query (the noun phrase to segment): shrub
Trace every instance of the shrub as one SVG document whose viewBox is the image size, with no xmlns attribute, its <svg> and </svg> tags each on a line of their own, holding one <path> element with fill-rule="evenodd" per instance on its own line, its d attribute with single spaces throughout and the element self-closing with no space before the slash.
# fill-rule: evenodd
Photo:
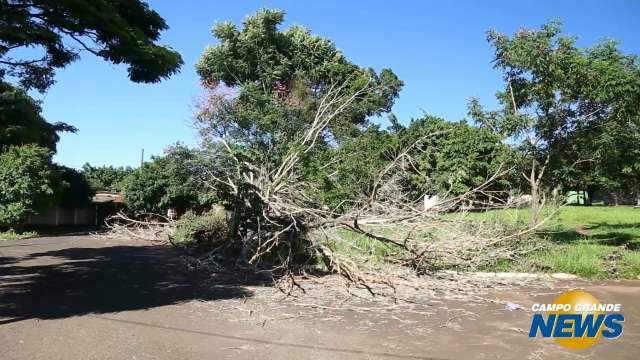
<svg viewBox="0 0 640 360">
<path fill-rule="evenodd" d="M 205 250 L 212 249 L 228 239 L 228 225 L 224 208 L 220 207 L 214 207 L 213 209 L 200 215 L 188 210 L 177 222 L 173 240 L 177 244 L 192 245 L 196 246 L 199 250 Z"/>
<path fill-rule="evenodd" d="M 125 202 L 129 210 L 135 213 L 153 213 L 164 214 L 170 208 L 176 209 L 179 213 L 192 209 L 196 210 L 209 208 L 214 200 L 208 189 L 198 178 L 198 163 L 201 159 L 199 153 L 183 146 L 178 145 L 171 148 L 164 156 L 154 157 L 140 168 L 132 172 L 124 178 L 121 184 Z"/>
<path fill-rule="evenodd" d="M 39 236 L 38 235 L 38 233 L 34 231 L 30 231 L 16 232 L 15 230 L 11 229 L 10 230 L 3 232 L 0 231 L 0 240 L 17 240 L 30 238 Z"/>
<path fill-rule="evenodd" d="M 74 169 L 58 165 L 54 165 L 53 167 L 57 184 L 57 204 L 63 207 L 69 208 L 86 206 L 91 203 L 91 199 L 95 193 L 84 174 Z"/>
<path fill-rule="evenodd" d="M 55 188 L 53 176 L 50 164 L 52 153 L 49 149 L 32 145 L 12 146 L 0 154 L 0 224 L 11 226 L 18 225 L 27 216 L 36 213 L 47 206 L 52 200 Z"/>
</svg>

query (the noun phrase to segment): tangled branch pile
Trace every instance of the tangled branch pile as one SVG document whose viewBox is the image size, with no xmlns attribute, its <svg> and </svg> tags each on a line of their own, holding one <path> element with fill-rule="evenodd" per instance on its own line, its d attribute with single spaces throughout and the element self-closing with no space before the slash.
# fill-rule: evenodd
<svg viewBox="0 0 640 360">
<path fill-rule="evenodd" d="M 195 243 L 203 261 L 227 262 L 290 277 L 313 267 L 336 273 L 355 283 L 366 285 L 372 276 L 401 269 L 424 273 L 446 268 L 473 269 L 504 259 L 512 259 L 533 248 L 528 239 L 529 229 L 514 229 L 505 225 L 466 220 L 460 213 L 473 208 L 489 208 L 505 206 L 510 184 L 517 184 L 520 176 L 500 164 L 513 163 L 514 151 L 503 143 L 500 135 L 488 129 L 426 116 L 404 127 L 390 112 L 403 84 L 389 68 L 379 72 L 353 64 L 328 40 L 295 26 L 285 31 L 277 29 L 285 18 L 281 11 L 264 10 L 246 19 L 241 29 L 230 23 L 219 23 L 213 31 L 220 43 L 206 49 L 196 68 L 207 91 L 196 112 L 195 123 L 203 140 L 197 161 L 186 160 L 191 177 L 211 191 L 207 200 L 213 199 L 225 210 L 209 212 L 194 205 L 176 222 L 171 224 L 174 242 Z M 391 128 L 383 131 L 367 119 L 389 113 Z M 166 199 L 194 197 L 193 191 L 167 191 Z M 432 200 L 430 206 L 422 203 L 427 196 Z M 159 191 L 169 182 L 160 182 Z"/>
<path fill-rule="evenodd" d="M 223 185 L 232 195 L 229 229 L 224 242 L 219 242 L 206 256 L 230 257 L 255 267 L 281 273 L 298 273 L 320 261 L 325 270 L 338 273 L 357 283 L 364 283 L 365 273 L 379 273 L 395 266 L 411 268 L 421 273 L 444 269 L 477 269 L 501 260 L 512 260 L 536 247 L 528 235 L 533 229 L 517 229 L 498 222 L 468 221 L 464 215 L 467 208 L 504 207 L 507 196 L 491 187 L 509 171 L 499 169 L 478 186 L 456 196 L 445 196 L 425 210 L 422 196 L 412 195 L 405 184 L 405 172 L 415 164 L 411 151 L 442 133 L 434 132 L 395 152 L 374 179 L 371 191 L 365 196 L 356 194 L 335 209 L 324 206 L 311 196 L 315 184 L 301 176 L 301 160 L 314 151 L 319 138 L 327 131 L 328 126 L 359 98 L 377 88 L 368 83 L 356 91 L 347 91 L 345 84 L 330 87 L 321 99 L 309 126 L 289 147 L 279 163 L 255 162 L 235 150 L 223 137 L 220 141 L 228 157 L 223 167 L 208 171 L 204 179 L 213 189 Z"/>
<path fill-rule="evenodd" d="M 156 214 L 141 214 L 135 219 L 122 212 L 109 216 L 105 221 L 105 225 L 108 231 L 98 236 L 115 239 L 126 239 L 130 238 L 147 241 L 161 243 L 169 243 L 171 240 L 175 231 L 175 222 L 169 218 Z"/>
<path fill-rule="evenodd" d="M 367 94 L 378 90 L 377 85 L 367 82 L 355 91 L 344 84 L 329 87 L 319 101 L 311 122 L 297 138 L 290 140 L 279 161 L 264 161 L 264 157 L 249 157 L 240 145 L 220 136 L 216 142 L 217 150 L 210 153 L 208 166 L 198 169 L 201 182 L 225 195 L 226 210 L 222 206 L 201 214 L 186 212 L 177 222 L 161 217 L 134 220 L 120 213 L 108 221 L 112 235 L 126 235 L 137 238 L 194 244 L 200 261 L 225 262 L 284 276 L 294 282 L 293 275 L 319 269 L 339 274 L 354 283 L 366 286 L 381 275 L 398 273 L 399 269 L 411 269 L 419 275 L 445 269 L 475 270 L 505 260 L 512 260 L 536 248 L 537 244 L 529 234 L 535 228 L 519 228 L 496 221 L 471 221 L 466 217 L 468 209 L 505 207 L 508 195 L 493 186 L 510 170 L 499 168 L 475 187 L 457 195 L 445 194 L 427 207 L 422 203 L 426 194 L 414 194 L 407 185 L 407 174 L 418 166 L 414 156 L 416 149 L 429 152 L 428 144 L 444 131 L 431 132 L 402 147 L 398 147 L 388 154 L 388 160 L 374 176 L 367 194 L 353 194 L 332 209 L 313 196 L 317 183 L 303 176 L 303 162 L 317 153 L 316 148 L 328 131 L 329 126 L 357 101 Z M 342 154 L 337 153 L 329 164 L 340 163 Z"/>
</svg>

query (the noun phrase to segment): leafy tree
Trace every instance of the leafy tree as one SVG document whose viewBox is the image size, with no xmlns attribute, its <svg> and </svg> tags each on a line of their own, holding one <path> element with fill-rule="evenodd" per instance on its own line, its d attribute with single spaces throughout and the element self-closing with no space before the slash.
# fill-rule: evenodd
<svg viewBox="0 0 640 360">
<path fill-rule="evenodd" d="M 337 210 L 354 205 L 351 201 L 370 197 L 374 191 L 377 178 L 383 169 L 393 158 L 399 146 L 399 140 L 397 134 L 380 129 L 378 125 L 371 125 L 357 137 L 345 140 L 337 148 L 326 148 L 315 153 L 312 160 L 307 162 L 305 167 L 303 167 L 301 177 L 310 185 L 307 191 L 308 195 L 320 204 Z"/>
<path fill-rule="evenodd" d="M 207 178 L 213 186 L 227 192 L 222 198 L 233 211 L 230 225 L 229 238 L 238 240 L 241 233 L 265 231 L 260 222 L 268 226 L 291 222 L 292 218 L 278 215 L 277 211 L 271 212 L 265 199 L 284 188 L 281 182 L 292 182 L 302 176 L 313 176 L 313 180 L 327 177 L 307 167 L 318 165 L 316 158 L 330 154 L 343 143 L 360 135 L 369 126 L 368 117 L 389 112 L 403 84 L 391 70 L 385 68 L 379 72 L 354 64 L 345 57 L 330 40 L 314 35 L 302 26 L 293 26 L 283 31 L 278 28 L 284 22 L 284 11 L 264 9 L 246 18 L 240 28 L 228 22 L 216 24 L 212 32 L 220 43 L 205 50 L 196 67 L 207 92 L 196 116 L 196 125 L 200 128 L 204 144 L 211 146 L 223 145 L 232 161 L 226 161 L 224 156 L 216 156 L 217 161 L 232 164 L 226 176 L 220 177 L 215 174 L 216 168 L 208 168 L 213 174 Z M 300 196 L 309 201 L 314 201 L 304 191 L 319 193 L 314 189 L 301 189 Z M 265 220 L 273 214 L 278 220 Z"/>
<path fill-rule="evenodd" d="M 614 122 L 622 124 L 633 119 L 638 110 L 637 105 L 640 100 L 640 68 L 636 57 L 623 54 L 611 40 L 585 49 L 576 48 L 576 38 L 561 35 L 561 25 L 555 21 L 542 26 L 539 30 L 520 30 L 511 37 L 494 31 L 488 32 L 488 40 L 495 49 L 494 66 L 502 72 L 505 80 L 505 89 L 497 95 L 504 108 L 502 112 L 483 113 L 477 120 L 516 140 L 524 140 L 522 147 L 530 155 L 531 164 L 524 174 L 530 186 L 532 197 L 532 222 L 537 222 L 541 186 L 552 183 L 554 174 L 569 173 L 573 166 L 607 159 L 590 159 L 587 154 L 594 152 L 577 144 L 580 139 L 591 138 L 603 124 Z M 474 112 L 479 115 L 479 109 L 471 107 Z"/>
<path fill-rule="evenodd" d="M 122 185 L 124 178 L 134 171 L 131 167 L 98 166 L 93 166 L 86 162 L 82 167 L 82 174 L 90 184 L 92 188 L 97 191 L 101 190 L 104 191 L 113 191 L 118 192 L 122 190 Z"/>
<path fill-rule="evenodd" d="M 517 161 L 517 157 L 513 149 L 502 143 L 500 136 L 485 128 L 478 128 L 470 125 L 463 121 L 459 122 L 448 122 L 443 119 L 431 116 L 427 116 L 412 121 L 400 134 L 404 148 L 413 143 L 417 144 L 411 152 L 414 162 L 411 166 L 406 166 L 408 184 L 415 195 L 436 194 L 461 195 L 481 185 L 494 175 L 505 172 Z M 506 173 L 512 177 L 502 176 L 486 190 L 505 191 L 514 186 L 512 174 Z"/>
<path fill-rule="evenodd" d="M 53 167 L 54 171 L 54 180 L 56 184 L 56 203 L 61 206 L 69 208 L 82 207 L 90 204 L 91 198 L 95 193 L 87 179 L 81 172 L 71 168 L 63 166 L 56 165 Z"/>
<path fill-rule="evenodd" d="M 168 28 L 164 20 L 144 2 L 139 0 L 0 0 L 0 79 L 9 76 L 18 79 L 23 88 L 44 91 L 54 82 L 55 71 L 78 59 L 80 51 L 86 51 L 115 64 L 128 64 L 129 79 L 135 82 L 156 82 L 177 72 L 183 62 L 179 54 L 168 47 L 156 44 L 162 31 Z M 26 51 L 34 48 L 42 50 L 40 55 L 30 57 L 35 51 Z"/>
<path fill-rule="evenodd" d="M 34 144 L 55 151 L 59 137 L 58 132 L 76 132 L 75 128 L 64 123 L 48 123 L 41 115 L 41 106 L 23 90 L 15 87 L 5 82 L 0 81 L 0 153 L 10 146 L 30 144 Z"/>
<path fill-rule="evenodd" d="M 241 163 L 259 164 L 266 169 L 277 169 L 282 160 L 299 150 L 301 140 L 310 129 L 324 98 L 330 94 L 344 98 L 353 96 L 354 101 L 340 111 L 314 139 L 314 147 L 295 157 L 299 160 L 299 174 L 316 186 L 306 191 L 322 204 L 336 205 L 340 193 L 352 191 L 359 194 L 365 191 L 367 180 L 347 185 L 347 178 L 354 178 L 356 171 L 365 171 L 364 166 L 347 160 L 342 164 L 344 172 L 340 180 L 329 174 L 319 159 L 325 159 L 334 165 L 339 164 L 332 160 L 341 145 L 353 142 L 360 135 L 375 138 L 376 130 L 369 128 L 368 117 L 389 112 L 403 84 L 391 70 L 383 69 L 378 73 L 372 69 L 358 66 L 347 59 L 330 40 L 314 35 L 303 26 L 293 26 L 285 30 L 278 29 L 284 20 L 284 11 L 263 9 L 245 19 L 240 29 L 229 22 L 217 23 L 212 32 L 220 43 L 206 49 L 197 65 L 197 70 L 208 92 L 196 116 L 204 143 L 215 148 L 222 138 Z M 257 199 L 227 199 L 231 208 L 237 208 L 244 204 L 252 204 L 247 211 L 261 212 Z M 230 163 L 217 151 L 218 162 Z M 345 170 L 356 164 L 351 175 Z M 236 197 L 248 196 L 238 191 Z"/>
<path fill-rule="evenodd" d="M 82 176 L 73 170 L 55 165 L 51 162 L 59 137 L 58 133 L 64 131 L 74 132 L 75 128 L 63 123 L 50 124 L 42 117 L 40 105 L 24 91 L 0 80 L 0 152 L 2 168 L 0 178 L 0 223 L 18 225 L 28 215 L 36 213 L 48 205 L 59 204 L 66 206 L 75 206 L 87 203 L 91 195 Z"/>
<path fill-rule="evenodd" d="M 127 207 L 134 212 L 164 213 L 170 208 L 175 208 L 181 213 L 189 209 L 197 209 L 205 207 L 213 203 L 214 197 L 208 189 L 199 181 L 198 172 L 199 153 L 179 145 L 170 149 L 164 156 L 154 157 L 140 168 L 132 171 L 122 182 L 122 189 Z"/>
<path fill-rule="evenodd" d="M 608 189 L 629 194 L 633 192 L 636 197 L 636 204 L 640 206 L 640 125 L 640 121 L 635 122 L 631 121 L 626 123 L 609 122 L 592 131 L 589 138 L 582 137 L 576 142 L 581 150 L 590 154 L 590 158 L 595 160 L 574 166 L 577 170 L 574 178 L 581 181 L 579 189 L 587 189 L 590 193 L 599 189 Z"/>
<path fill-rule="evenodd" d="M 55 188 L 55 184 L 50 164 L 52 151 L 29 143 L 29 145 L 8 147 L 4 152 L 0 153 L 0 224 L 11 226 L 18 225 L 27 215 L 34 214 L 52 201 Z"/>
<path fill-rule="evenodd" d="M 31 144 L 20 146 L 12 146 L 0 154 L 0 224 L 15 226 L 19 225 L 27 215 L 36 214 L 50 206 L 56 205 L 64 207 L 81 207 L 89 204 L 93 192 L 83 175 L 74 169 L 50 163 L 53 151 Z"/>
<path fill-rule="evenodd" d="M 351 201 L 374 196 L 377 181 L 384 170 L 402 151 L 407 151 L 409 156 L 398 160 L 402 162 L 391 176 L 397 176 L 403 191 L 408 191 L 416 199 L 426 194 L 436 194 L 453 196 L 462 194 L 481 185 L 495 174 L 504 174 L 488 188 L 486 194 L 494 190 L 494 196 L 499 198 L 518 185 L 517 173 L 508 170 L 520 159 L 515 150 L 501 142 L 502 138 L 488 129 L 477 128 L 464 122 L 449 122 L 436 117 L 427 116 L 414 120 L 405 128 L 396 119 L 387 130 L 382 130 L 377 126 L 371 126 L 358 137 L 342 142 L 340 146 L 317 153 L 304 169 L 302 176 L 310 186 L 309 192 L 319 203 L 334 209 L 352 205 Z"/>
<path fill-rule="evenodd" d="M 302 26 L 293 26 L 283 32 L 277 28 L 284 21 L 284 11 L 264 9 L 244 20 L 242 30 L 229 22 L 217 23 L 212 32 L 220 43 L 206 49 L 196 67 L 204 84 L 213 92 L 198 114 L 199 123 L 207 130 L 206 135 L 231 139 L 235 144 L 254 149 L 258 155 L 286 153 L 288 148 L 310 125 L 321 98 L 331 89 L 342 86 L 345 91 L 354 93 L 366 86 L 372 90 L 357 99 L 341 117 L 330 124 L 328 131 L 323 133 L 321 141 L 335 141 L 357 134 L 359 127 L 367 126 L 367 117 L 389 111 L 403 84 L 390 69 L 383 69 L 378 75 L 374 70 L 360 67 L 350 62 L 335 46 L 330 40 L 314 35 Z M 228 92 L 222 94 L 226 85 Z"/>
<path fill-rule="evenodd" d="M 94 1 L 82 0 L 0 0 L 0 154 L 3 164 L 0 180 L 0 214 L 0 222 L 15 224 L 57 198 L 62 206 L 78 206 L 87 202 L 91 192 L 83 176 L 77 171 L 52 164 L 51 156 L 55 151 L 60 132 L 67 131 L 76 132 L 75 128 L 63 123 L 50 124 L 42 117 L 39 103 L 27 95 L 27 90 L 34 89 L 43 92 L 54 82 L 55 71 L 78 59 L 80 51 L 87 51 L 116 64 L 127 63 L 130 80 L 137 82 L 156 82 L 177 72 L 182 63 L 180 55 L 169 48 L 157 44 L 161 31 L 168 27 L 163 19 L 142 1 L 98 0 Z M 8 84 L 10 80 L 17 80 L 22 88 Z"/>
</svg>

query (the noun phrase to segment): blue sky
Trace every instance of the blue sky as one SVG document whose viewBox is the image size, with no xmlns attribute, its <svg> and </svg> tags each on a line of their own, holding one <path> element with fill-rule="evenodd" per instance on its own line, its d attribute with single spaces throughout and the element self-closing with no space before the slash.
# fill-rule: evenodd
<svg viewBox="0 0 640 360">
<path fill-rule="evenodd" d="M 58 73 L 57 82 L 45 95 L 33 94 L 43 100 L 44 115 L 50 121 L 63 121 L 80 128 L 78 134 L 63 134 L 55 160 L 65 165 L 79 167 L 86 162 L 96 165 L 135 165 L 139 163 L 141 149 L 145 148 L 145 154 L 161 154 L 164 148 L 177 141 L 190 145 L 197 145 L 196 133 L 190 125 L 194 102 L 200 91 L 194 65 L 205 46 L 216 43 L 209 30 L 215 22 L 225 20 L 240 23 L 244 17 L 262 7 L 279 8 L 287 12 L 285 27 L 293 23 L 305 25 L 315 33 L 332 39 L 348 58 L 360 65 L 380 69 L 389 66 L 405 82 L 405 86 L 392 111 L 404 122 L 427 113 L 453 120 L 464 119 L 468 97 L 478 96 L 485 105 L 495 105 L 494 94 L 502 84 L 499 74 L 491 68 L 492 51 L 484 38 L 488 28 L 511 34 L 520 27 L 537 27 L 551 19 L 563 20 L 565 33 L 579 37 L 579 45 L 588 46 L 601 39 L 612 38 L 621 41 L 621 48 L 628 53 L 640 54 L 640 1 L 631 0 L 605 1 L 397 1 L 267 1 L 155 0 L 148 3 L 166 19 L 170 29 L 163 34 L 162 43 L 168 44 L 181 53 L 185 62 L 181 73 L 164 82 L 152 85 L 136 84 L 128 81 L 125 68 L 107 63 L 88 54 Z"/>
</svg>

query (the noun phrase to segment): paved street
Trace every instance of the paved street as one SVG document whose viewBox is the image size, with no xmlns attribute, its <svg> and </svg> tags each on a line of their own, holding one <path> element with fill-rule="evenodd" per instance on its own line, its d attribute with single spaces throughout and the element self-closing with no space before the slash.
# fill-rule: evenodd
<svg viewBox="0 0 640 360">
<path fill-rule="evenodd" d="M 251 302 L 252 285 L 230 283 L 214 287 L 201 287 L 202 280 L 183 270 L 171 249 L 137 242 L 109 241 L 88 236 L 60 236 L 25 240 L 0 242 L 0 358 L 8 360 L 55 359 L 263 359 L 562 359 L 587 358 L 632 359 L 640 352 L 640 288 L 637 282 L 597 284 L 589 284 L 586 289 L 602 301 L 621 302 L 625 307 L 626 324 L 622 338 L 614 341 L 603 340 L 593 348 L 579 352 L 564 349 L 547 339 L 529 339 L 521 329 L 528 329 L 531 314 L 523 311 L 507 312 L 500 304 L 487 304 L 478 310 L 477 305 L 461 303 L 454 306 L 478 312 L 479 317 L 462 321 L 458 327 L 442 326 L 450 321 L 445 314 L 434 311 L 433 316 L 399 322 L 391 316 L 379 315 L 375 326 L 365 327 L 351 326 L 370 322 L 367 314 L 340 314 L 339 320 L 331 321 L 318 317 L 299 317 L 258 324 L 222 319 L 206 305 L 234 299 Z M 534 300 L 525 290 L 516 292 L 496 293 L 496 297 L 518 301 L 522 304 L 552 300 L 552 294 Z"/>
</svg>

